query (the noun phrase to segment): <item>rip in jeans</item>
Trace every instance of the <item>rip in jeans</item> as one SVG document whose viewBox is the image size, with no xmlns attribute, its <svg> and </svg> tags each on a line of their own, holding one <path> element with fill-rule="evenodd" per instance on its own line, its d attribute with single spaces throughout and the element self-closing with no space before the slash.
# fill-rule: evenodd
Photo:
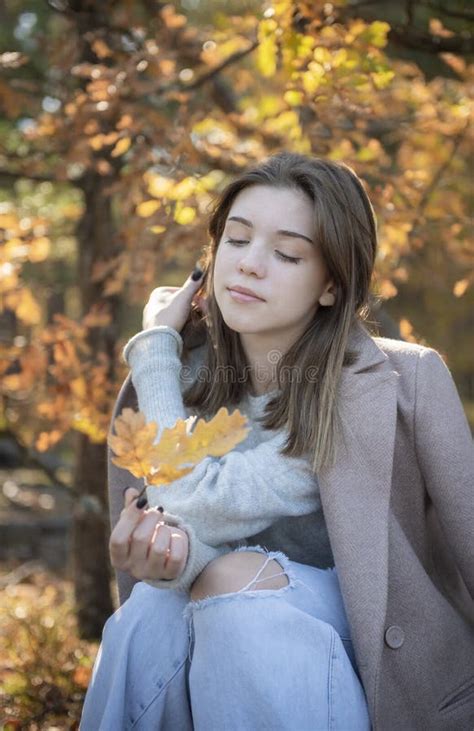
<svg viewBox="0 0 474 731">
<path fill-rule="evenodd" d="M 259 553 L 266 555 L 266 559 L 255 575 L 245 586 L 238 590 L 233 592 L 214 595 L 194 601 L 190 601 L 183 610 L 182 616 L 187 622 L 189 638 L 188 653 L 188 657 L 191 662 L 192 657 L 193 631 L 192 617 L 194 612 L 203 609 L 211 604 L 218 602 L 223 602 L 235 600 L 235 597 L 250 599 L 257 598 L 263 598 L 284 592 L 294 585 L 297 580 L 292 571 L 288 557 L 284 553 L 277 551 L 272 551 L 268 552 L 260 546 L 243 546 L 235 549 L 234 553 L 248 551 Z M 249 588 L 254 585 L 268 581 L 282 575 L 286 575 L 288 580 L 288 584 L 282 588 L 262 590 L 258 589 L 253 590 Z M 282 571 L 267 577 L 259 578 L 266 567 L 271 560 L 275 560 L 280 564 Z"/>
</svg>

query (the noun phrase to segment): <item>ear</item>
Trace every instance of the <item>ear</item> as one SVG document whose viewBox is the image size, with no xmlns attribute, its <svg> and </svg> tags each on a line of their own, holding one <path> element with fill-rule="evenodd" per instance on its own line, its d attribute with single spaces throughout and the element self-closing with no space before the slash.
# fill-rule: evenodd
<svg viewBox="0 0 474 731">
<path fill-rule="evenodd" d="M 336 292 L 336 288 L 332 280 L 327 284 L 327 285 L 324 291 L 320 296 L 318 301 L 321 306 L 330 306 L 334 305 L 336 297 L 335 292 Z"/>
</svg>

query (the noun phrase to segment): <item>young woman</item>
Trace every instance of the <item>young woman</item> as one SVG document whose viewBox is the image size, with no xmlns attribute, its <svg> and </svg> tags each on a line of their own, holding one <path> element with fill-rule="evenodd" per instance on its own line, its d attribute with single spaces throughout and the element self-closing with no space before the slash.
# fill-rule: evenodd
<svg viewBox="0 0 474 731">
<path fill-rule="evenodd" d="M 434 349 L 370 335 L 364 323 L 376 251 L 376 228 L 373 210 L 359 178 L 346 165 L 283 152 L 238 177 L 222 193 L 211 216 L 203 277 L 190 277 L 182 287 L 155 289 L 144 311 L 143 330 L 128 341 L 123 354 L 132 370 L 118 397 L 112 420 L 127 406 L 137 407 L 163 428 L 192 415 L 213 416 L 222 405 L 246 414 L 252 430 L 244 441 L 222 458 L 206 458 L 184 477 L 161 489 L 149 488 L 148 501 L 136 499 L 141 482 L 108 461 L 112 523 L 111 556 L 118 573 L 122 607 L 108 620 L 84 707 L 81 730 L 166 729 L 323 731 L 472 729 L 474 722 L 474 499 L 474 453 L 470 431 L 452 377 Z M 196 324 L 196 302 L 203 312 Z"/>
</svg>

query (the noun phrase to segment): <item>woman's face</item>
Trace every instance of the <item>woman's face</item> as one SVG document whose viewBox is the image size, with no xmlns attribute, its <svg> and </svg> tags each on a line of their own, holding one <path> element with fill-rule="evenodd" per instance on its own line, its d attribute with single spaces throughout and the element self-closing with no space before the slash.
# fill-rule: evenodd
<svg viewBox="0 0 474 731">
<path fill-rule="evenodd" d="M 259 185 L 246 188 L 237 195 L 230 209 L 222 236 L 217 248 L 214 270 L 214 290 L 217 303 L 228 327 L 246 336 L 257 335 L 273 347 L 288 348 L 302 333 L 313 318 L 322 299 L 324 304 L 328 303 L 324 296 L 331 287 L 326 267 L 314 235 L 314 207 L 303 191 Z M 244 300 L 230 291 L 234 286 L 252 290 L 260 299 Z"/>
</svg>

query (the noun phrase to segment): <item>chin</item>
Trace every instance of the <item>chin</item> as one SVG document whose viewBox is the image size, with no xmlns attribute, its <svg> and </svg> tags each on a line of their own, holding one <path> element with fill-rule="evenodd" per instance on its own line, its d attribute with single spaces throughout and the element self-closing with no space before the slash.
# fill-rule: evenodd
<svg viewBox="0 0 474 731">
<path fill-rule="evenodd" d="M 251 319 L 247 317 L 240 317 L 221 311 L 222 318 L 226 325 L 229 329 L 240 334 L 245 333 L 249 333 L 259 331 L 260 327 L 256 327 L 255 318 Z"/>
</svg>

